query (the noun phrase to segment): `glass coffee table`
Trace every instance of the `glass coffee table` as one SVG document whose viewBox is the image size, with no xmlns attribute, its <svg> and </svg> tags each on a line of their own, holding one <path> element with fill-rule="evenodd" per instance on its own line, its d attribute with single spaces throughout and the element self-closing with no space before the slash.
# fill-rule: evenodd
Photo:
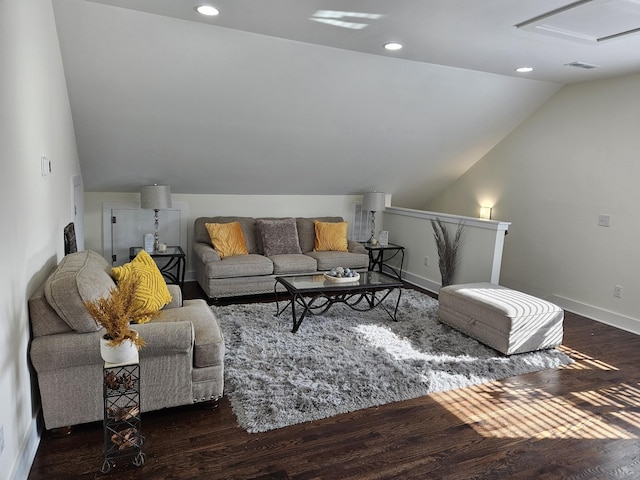
<svg viewBox="0 0 640 480">
<path fill-rule="evenodd" d="M 296 332 L 307 315 L 319 315 L 325 313 L 334 303 L 342 303 L 357 311 L 369 311 L 379 306 L 385 310 L 392 320 L 397 321 L 396 317 L 402 291 L 403 283 L 399 279 L 383 273 L 370 271 L 358 273 L 361 277 L 357 280 L 343 283 L 337 283 L 327 279 L 323 274 L 292 276 L 276 276 L 276 316 L 280 316 L 291 304 L 291 309 L 293 325 L 292 332 Z M 278 284 L 282 285 L 291 296 L 291 299 L 281 310 L 277 298 L 277 289 Z M 382 303 L 395 289 L 399 293 L 393 309 Z M 298 316 L 297 307 L 303 308 Z"/>
</svg>

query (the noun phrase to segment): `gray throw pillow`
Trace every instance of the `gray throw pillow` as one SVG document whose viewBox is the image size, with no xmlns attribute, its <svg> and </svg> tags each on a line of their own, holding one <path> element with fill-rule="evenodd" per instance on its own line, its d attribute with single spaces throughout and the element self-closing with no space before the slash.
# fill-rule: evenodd
<svg viewBox="0 0 640 480">
<path fill-rule="evenodd" d="M 262 239 L 264 250 L 264 255 L 269 256 L 284 254 L 301 254 L 296 223 L 294 218 L 272 219 L 271 220 L 261 219 L 257 219 L 257 225 Z"/>
</svg>

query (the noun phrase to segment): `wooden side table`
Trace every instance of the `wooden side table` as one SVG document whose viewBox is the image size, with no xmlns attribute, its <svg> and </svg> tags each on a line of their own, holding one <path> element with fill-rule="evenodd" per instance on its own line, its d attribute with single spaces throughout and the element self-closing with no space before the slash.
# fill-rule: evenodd
<svg viewBox="0 0 640 480">
<path fill-rule="evenodd" d="M 184 279 L 186 267 L 186 255 L 180 246 L 167 246 L 165 251 L 160 252 L 155 250 L 149 254 L 154 260 L 167 283 L 179 285 L 182 290 L 184 283 Z M 130 260 L 133 260 L 138 253 L 144 248 L 142 247 L 130 247 Z"/>
<path fill-rule="evenodd" d="M 379 245 L 379 244 L 374 245 L 368 242 L 363 244 L 364 248 L 368 251 L 369 257 L 369 263 L 368 270 L 373 271 L 377 270 L 382 273 L 386 273 L 393 272 L 391 273 L 401 280 L 404 260 L 404 247 L 396 244 Z M 400 265 L 398 267 L 389 263 L 389 261 L 397 257 L 400 254 Z M 385 253 L 389 253 L 390 255 L 385 256 Z M 388 270 L 385 272 L 384 269 Z"/>
</svg>

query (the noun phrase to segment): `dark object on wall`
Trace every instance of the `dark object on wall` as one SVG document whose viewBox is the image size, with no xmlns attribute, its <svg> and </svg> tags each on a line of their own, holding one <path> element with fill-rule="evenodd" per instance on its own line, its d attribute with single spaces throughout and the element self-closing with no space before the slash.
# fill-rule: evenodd
<svg viewBox="0 0 640 480">
<path fill-rule="evenodd" d="M 436 218 L 431 220 L 435 240 L 439 257 L 439 267 L 441 275 L 441 286 L 444 287 L 453 284 L 454 279 L 458 262 L 458 255 L 464 224 L 462 221 L 459 223 L 454 238 L 451 237 L 446 227 L 440 219 Z"/>
<path fill-rule="evenodd" d="M 65 255 L 77 252 L 77 247 L 75 231 L 74 222 L 70 222 L 64 229 L 64 245 Z"/>
</svg>

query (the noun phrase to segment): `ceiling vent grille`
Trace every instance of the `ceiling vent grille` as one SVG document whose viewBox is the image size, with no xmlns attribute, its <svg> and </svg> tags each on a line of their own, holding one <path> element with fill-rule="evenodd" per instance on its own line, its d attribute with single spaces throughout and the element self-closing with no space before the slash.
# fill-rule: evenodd
<svg viewBox="0 0 640 480">
<path fill-rule="evenodd" d="M 599 68 L 599 66 L 582 62 L 574 61 L 575 62 L 566 63 L 565 66 L 584 69 L 588 70 L 593 69 Z"/>
</svg>

